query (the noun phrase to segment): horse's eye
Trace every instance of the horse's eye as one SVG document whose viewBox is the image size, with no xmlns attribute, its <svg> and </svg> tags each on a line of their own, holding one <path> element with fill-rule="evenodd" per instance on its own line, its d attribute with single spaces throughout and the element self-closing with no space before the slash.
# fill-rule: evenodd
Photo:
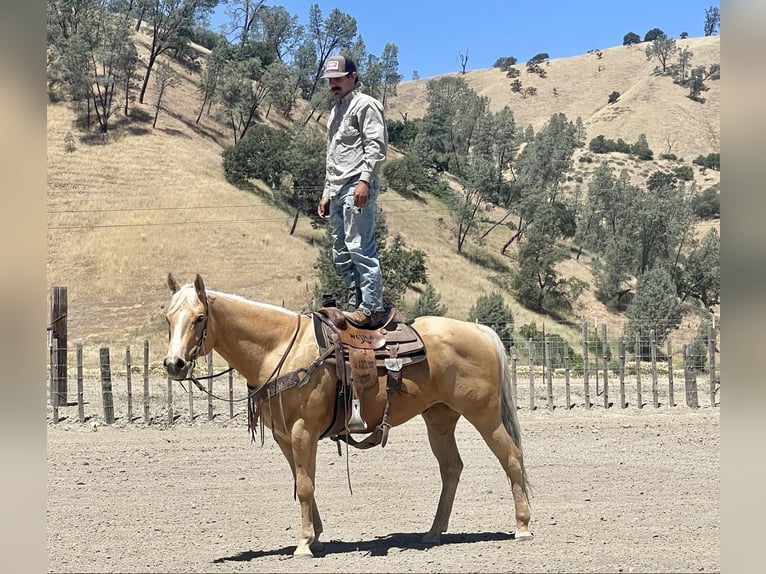
<svg viewBox="0 0 766 574">
<path fill-rule="evenodd" d="M 203 322 L 204 320 L 204 315 L 198 315 L 195 320 L 196 323 L 198 324 Z"/>
</svg>

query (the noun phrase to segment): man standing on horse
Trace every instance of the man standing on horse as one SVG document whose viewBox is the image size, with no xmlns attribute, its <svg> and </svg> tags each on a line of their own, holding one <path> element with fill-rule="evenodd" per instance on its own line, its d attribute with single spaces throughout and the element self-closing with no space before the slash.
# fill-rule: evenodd
<svg viewBox="0 0 766 574">
<path fill-rule="evenodd" d="M 348 304 L 344 314 L 349 322 L 358 327 L 376 327 L 380 325 L 383 313 L 382 277 L 375 235 L 376 200 L 380 190 L 379 171 L 386 158 L 388 138 L 383 107 L 379 101 L 357 89 L 359 80 L 356 66 L 351 58 L 341 55 L 328 58 L 322 78 L 327 78 L 335 99 L 335 104 L 328 118 L 328 142 L 324 191 L 318 206 L 319 217 L 330 219 L 333 262 L 340 273 L 348 292 Z"/>
</svg>

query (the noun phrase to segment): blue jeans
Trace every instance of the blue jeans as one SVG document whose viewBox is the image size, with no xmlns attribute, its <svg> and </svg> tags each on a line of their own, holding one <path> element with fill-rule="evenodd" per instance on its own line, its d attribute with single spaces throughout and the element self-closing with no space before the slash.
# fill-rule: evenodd
<svg viewBox="0 0 766 574">
<path fill-rule="evenodd" d="M 354 207 L 354 189 L 358 180 L 353 180 L 344 186 L 337 195 L 331 198 L 330 207 L 330 217 L 333 261 L 342 278 L 347 289 L 358 289 L 361 295 L 360 307 L 372 312 L 383 311 L 382 278 L 380 264 L 377 254 L 375 227 L 376 200 L 380 190 L 380 181 L 376 178 L 371 182 L 368 200 L 363 208 Z"/>
</svg>

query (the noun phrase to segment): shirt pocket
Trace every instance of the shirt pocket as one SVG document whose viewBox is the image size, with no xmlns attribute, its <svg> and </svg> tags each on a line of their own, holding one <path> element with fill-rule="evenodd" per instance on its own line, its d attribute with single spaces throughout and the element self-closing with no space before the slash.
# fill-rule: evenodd
<svg viewBox="0 0 766 574">
<path fill-rule="evenodd" d="M 359 140 L 360 136 L 360 132 L 358 118 L 355 116 L 349 116 L 343 121 L 339 131 L 341 140 L 346 145 L 355 145 Z"/>
</svg>

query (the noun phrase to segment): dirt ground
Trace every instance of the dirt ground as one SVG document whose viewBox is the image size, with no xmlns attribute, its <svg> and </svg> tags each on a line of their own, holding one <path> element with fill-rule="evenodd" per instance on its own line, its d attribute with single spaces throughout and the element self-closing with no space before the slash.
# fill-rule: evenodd
<svg viewBox="0 0 766 574">
<path fill-rule="evenodd" d="M 292 558 L 301 521 L 289 469 L 267 429 L 264 446 L 251 442 L 244 416 L 197 417 L 193 423 L 181 418 L 173 425 L 118 422 L 107 426 L 95 416 L 79 424 L 76 407 L 69 406 L 55 426 L 49 415 L 47 433 L 47 568 L 49 572 L 709 572 L 720 571 L 720 408 L 652 407 L 621 409 L 519 410 L 526 464 L 532 485 L 532 542 L 517 542 L 510 537 L 514 524 L 511 490 L 499 464 L 475 430 L 462 419 L 458 426 L 458 443 L 465 466 L 447 532 L 437 546 L 420 543 L 434 516 L 440 488 L 439 472 L 420 417 L 391 430 L 387 447 L 361 451 L 352 449 L 339 458 L 334 442 L 321 441 L 318 455 L 317 498 L 324 525 L 324 549 L 312 559 Z"/>
</svg>

